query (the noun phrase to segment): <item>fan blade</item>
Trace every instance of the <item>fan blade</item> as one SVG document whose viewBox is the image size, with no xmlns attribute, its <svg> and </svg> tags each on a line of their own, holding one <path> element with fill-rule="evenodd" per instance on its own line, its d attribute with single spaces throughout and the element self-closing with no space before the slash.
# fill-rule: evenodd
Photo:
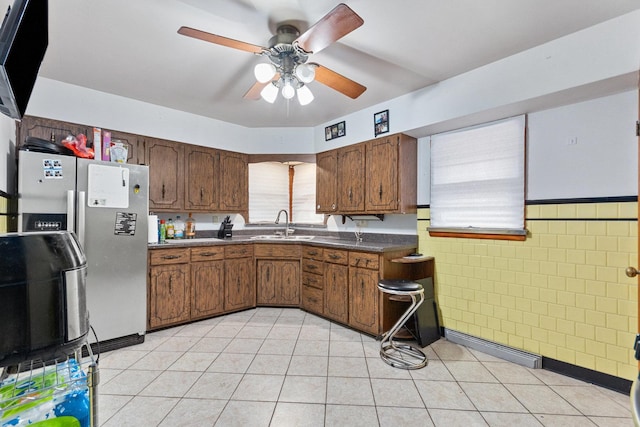
<svg viewBox="0 0 640 427">
<path fill-rule="evenodd" d="M 261 96 L 260 94 L 262 90 L 267 84 L 271 84 L 271 82 L 263 83 L 257 82 L 245 93 L 244 97 L 245 99 L 254 100 L 258 100 L 262 97 Z"/>
<path fill-rule="evenodd" d="M 366 89 L 366 87 L 340 74 L 318 64 L 312 63 L 316 66 L 315 75 L 315 80 L 353 99 L 358 98 Z"/>
<path fill-rule="evenodd" d="M 260 53 L 265 48 L 259 46 L 218 35 L 195 29 L 190 27 L 183 26 L 178 29 L 179 34 L 191 37 L 212 43 L 248 52 L 253 53 Z"/>
<path fill-rule="evenodd" d="M 261 92 L 264 87 L 276 80 L 280 79 L 280 73 L 276 73 L 271 81 L 264 83 L 257 82 L 245 93 L 244 98 L 251 100 L 261 100 Z"/>
<path fill-rule="evenodd" d="M 362 18 L 346 5 L 341 3 L 296 39 L 298 46 L 308 53 L 316 53 L 320 51 L 349 33 L 361 26 L 364 22 Z"/>
</svg>

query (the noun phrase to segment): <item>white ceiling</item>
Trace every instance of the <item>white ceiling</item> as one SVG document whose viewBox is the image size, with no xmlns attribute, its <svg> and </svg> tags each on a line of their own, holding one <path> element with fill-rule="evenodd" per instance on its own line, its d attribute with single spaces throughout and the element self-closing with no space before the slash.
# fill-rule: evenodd
<svg viewBox="0 0 640 427">
<path fill-rule="evenodd" d="M 364 25 L 312 57 L 314 61 L 366 86 L 365 94 L 353 100 L 317 82 L 309 84 L 316 100 L 301 108 L 295 99 L 288 102 L 281 97 L 274 104 L 243 99 L 243 95 L 254 84 L 253 65 L 266 59 L 249 53 L 179 35 L 176 30 L 183 25 L 265 47 L 272 34 L 269 23 L 290 19 L 304 20 L 312 25 L 339 3 L 333 0 L 65 0 L 49 2 L 50 24 L 48 50 L 40 71 L 41 76 L 60 81 L 249 127 L 314 126 L 419 89 L 494 61 L 640 8 L 639 0 L 348 0 L 343 1 L 364 19 Z"/>
</svg>

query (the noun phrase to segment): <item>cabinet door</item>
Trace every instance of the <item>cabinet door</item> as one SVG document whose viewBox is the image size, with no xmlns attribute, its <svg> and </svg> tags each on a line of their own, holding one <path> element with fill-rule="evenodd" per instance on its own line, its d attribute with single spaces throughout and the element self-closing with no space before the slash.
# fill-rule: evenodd
<svg viewBox="0 0 640 427">
<path fill-rule="evenodd" d="M 88 126 L 32 116 L 24 116 L 22 120 L 16 123 L 16 134 L 17 142 L 16 144 L 19 148 L 25 141 L 27 136 L 31 136 L 49 141 L 53 138 L 58 143 L 62 142 L 67 136 L 71 135 L 76 136 L 81 133 L 87 136 L 88 142 L 92 142 L 93 138 L 92 133 L 92 129 Z"/>
<path fill-rule="evenodd" d="M 257 266 L 256 276 L 257 280 L 257 304 L 261 305 L 278 304 L 278 294 L 277 290 L 278 284 L 276 260 L 257 260 Z"/>
<path fill-rule="evenodd" d="M 332 319 L 346 324 L 348 320 L 348 267 L 345 265 L 341 265 L 325 263 L 324 309 L 324 315 Z"/>
<path fill-rule="evenodd" d="M 178 143 L 156 139 L 145 139 L 146 147 L 146 157 L 149 167 L 149 210 L 160 209 L 182 209 L 184 196 L 184 176 L 183 172 L 184 158 L 183 145 Z"/>
<path fill-rule="evenodd" d="M 255 306 L 255 274 L 253 266 L 253 258 L 238 258 L 225 261 L 225 311 L 231 311 L 246 308 L 250 308 Z"/>
<path fill-rule="evenodd" d="M 220 182 L 220 210 L 224 212 L 248 212 L 248 156 L 243 154 L 225 151 L 221 151 L 220 158 L 220 167 L 221 171 Z"/>
<path fill-rule="evenodd" d="M 337 150 L 330 151 L 317 154 L 316 159 L 316 213 L 333 213 L 338 209 L 337 202 Z"/>
<path fill-rule="evenodd" d="M 349 325 L 357 329 L 376 335 L 380 332 L 379 327 L 378 305 L 379 300 L 378 279 L 378 271 L 369 269 L 351 267 L 349 270 Z"/>
<path fill-rule="evenodd" d="M 192 297 L 191 316 L 192 319 L 209 316 L 222 313 L 224 309 L 224 261 L 195 262 L 191 264 Z"/>
<path fill-rule="evenodd" d="M 398 209 L 398 202 L 399 198 L 398 189 L 398 136 L 389 136 L 384 138 L 379 138 L 368 142 L 366 146 L 366 210 L 375 212 L 390 211 L 394 211 Z"/>
<path fill-rule="evenodd" d="M 301 280 L 300 275 L 300 261 L 277 261 L 280 265 L 280 293 L 279 304 L 286 305 L 297 306 L 300 302 L 300 284 Z"/>
<path fill-rule="evenodd" d="M 219 179 L 220 174 L 219 167 L 219 160 L 220 156 L 218 151 L 204 147 L 192 146 L 188 146 L 185 156 L 186 163 L 185 168 L 186 175 L 185 202 L 185 209 L 197 211 L 214 211 L 218 209 L 219 195 L 218 185 L 220 184 Z"/>
<path fill-rule="evenodd" d="M 127 149 L 127 163 L 132 164 L 144 164 L 144 152 L 143 148 L 139 146 L 138 141 L 138 136 L 133 134 L 126 133 L 117 131 L 113 131 L 105 130 L 111 132 L 111 136 L 110 139 L 112 143 L 122 143 Z M 103 141 L 104 139 L 104 128 L 103 131 Z"/>
<path fill-rule="evenodd" d="M 258 260 L 256 273 L 257 283 L 257 301 L 258 305 L 290 305 L 297 306 L 300 302 L 300 262 L 296 260 Z"/>
<path fill-rule="evenodd" d="M 149 316 L 148 321 L 150 329 L 169 325 L 190 320 L 190 289 L 189 264 L 172 264 L 151 267 L 150 271 L 148 312 Z"/>
<path fill-rule="evenodd" d="M 338 176 L 337 180 L 338 196 L 338 212 L 359 212 L 364 211 L 365 205 L 365 145 L 361 143 L 349 146 L 339 149 L 337 162 Z"/>
</svg>

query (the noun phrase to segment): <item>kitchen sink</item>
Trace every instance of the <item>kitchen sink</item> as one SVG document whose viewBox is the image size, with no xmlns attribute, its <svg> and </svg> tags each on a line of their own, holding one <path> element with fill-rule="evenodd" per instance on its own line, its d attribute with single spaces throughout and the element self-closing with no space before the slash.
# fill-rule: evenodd
<svg viewBox="0 0 640 427">
<path fill-rule="evenodd" d="M 308 235 L 300 235 L 288 236 L 286 237 L 282 235 L 269 234 L 271 235 L 258 235 L 249 237 L 252 240 L 299 240 L 297 241 L 304 240 L 311 240 L 316 236 Z"/>
</svg>

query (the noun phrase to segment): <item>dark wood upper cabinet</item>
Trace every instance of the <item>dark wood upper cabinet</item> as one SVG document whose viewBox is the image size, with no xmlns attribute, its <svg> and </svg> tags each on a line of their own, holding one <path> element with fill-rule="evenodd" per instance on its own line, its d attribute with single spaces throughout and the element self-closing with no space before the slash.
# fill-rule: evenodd
<svg viewBox="0 0 640 427">
<path fill-rule="evenodd" d="M 316 157 L 316 212 L 329 214 L 336 212 L 338 208 L 337 199 L 337 150 L 330 150 L 330 151 L 319 153 Z"/>
<path fill-rule="evenodd" d="M 93 143 L 93 139 L 92 128 L 82 125 L 62 121 L 31 116 L 24 116 L 21 122 L 16 122 L 16 146 L 19 148 L 25 141 L 28 136 L 34 137 L 50 141 L 54 139 L 56 143 L 60 143 L 70 135 L 77 137 L 80 133 L 86 135 L 88 143 Z"/>
<path fill-rule="evenodd" d="M 220 169 L 221 173 L 220 180 L 220 189 L 221 193 L 219 209 L 223 212 L 237 212 L 243 214 L 246 220 L 248 217 L 248 155 L 229 151 L 220 150 Z"/>
<path fill-rule="evenodd" d="M 363 212 L 365 208 L 365 144 L 361 143 L 344 147 L 338 150 L 337 169 L 337 180 L 338 212 L 351 213 Z"/>
<path fill-rule="evenodd" d="M 138 145 L 138 135 L 116 131 L 103 130 L 103 137 L 105 131 L 112 133 L 110 137 L 112 143 L 122 143 L 127 149 L 127 163 L 132 164 L 145 164 L 145 156 L 143 144 L 145 140 L 141 138 L 142 142 Z"/>
<path fill-rule="evenodd" d="M 184 145 L 176 142 L 150 138 L 145 139 L 146 149 L 146 157 L 149 167 L 149 210 L 180 210 L 183 208 L 184 196 Z"/>
<path fill-rule="evenodd" d="M 186 176 L 185 199 L 185 209 L 191 211 L 216 211 L 219 207 L 220 165 L 220 154 L 218 150 L 210 148 L 192 145 L 188 145 L 185 154 L 185 172 Z"/>
</svg>

